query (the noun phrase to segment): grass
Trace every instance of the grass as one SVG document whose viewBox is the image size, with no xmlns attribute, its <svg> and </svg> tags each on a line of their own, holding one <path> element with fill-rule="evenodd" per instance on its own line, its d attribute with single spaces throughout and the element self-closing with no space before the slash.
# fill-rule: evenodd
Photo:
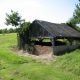
<svg viewBox="0 0 80 80">
<path fill-rule="evenodd" d="M 6 34 L 0 35 L 0 50 L 9 50 L 12 46 L 16 46 L 17 42 L 17 41 L 16 37 L 17 39 L 16 33 L 12 33 L 14 34 Z"/>
<path fill-rule="evenodd" d="M 76 51 L 69 53 L 71 54 L 66 54 L 62 56 L 61 56 L 57 59 L 55 60 L 57 61 L 53 62 L 53 66 L 62 70 L 65 72 L 67 72 L 73 74 L 77 76 L 80 76 L 80 50 L 78 49 L 79 50 L 74 50 Z"/>
<path fill-rule="evenodd" d="M 79 52 L 80 54 L 80 50 L 77 50 L 69 54 L 66 54 L 62 56 L 60 56 L 55 60 L 57 61 L 53 61 L 49 64 L 43 63 L 39 61 L 28 57 L 24 57 L 16 55 L 17 54 L 12 54 L 11 50 L 10 52 L 11 47 L 17 46 L 16 45 L 16 34 L 14 33 L 15 34 L 10 34 L 0 35 L 0 80 L 80 80 L 80 56 Z"/>
</svg>

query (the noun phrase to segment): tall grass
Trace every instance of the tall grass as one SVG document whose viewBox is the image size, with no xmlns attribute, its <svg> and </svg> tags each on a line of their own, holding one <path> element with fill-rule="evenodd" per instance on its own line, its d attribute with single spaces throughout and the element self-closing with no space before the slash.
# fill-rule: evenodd
<svg viewBox="0 0 80 80">
<path fill-rule="evenodd" d="M 80 58 L 79 60 L 80 54 L 79 56 L 80 50 L 76 50 L 75 52 L 68 54 L 66 54 L 57 58 L 56 61 L 52 61 L 51 64 L 46 64 L 34 59 L 27 57 L 17 56 L 19 55 L 13 54 L 11 53 L 10 48 L 16 46 L 16 34 L 7 34 L 3 35 L 0 35 L 0 80 L 80 80 L 80 69 L 79 71 L 80 67 Z"/>
<path fill-rule="evenodd" d="M 62 70 L 65 72 L 67 72 L 73 74 L 77 76 L 80 76 L 80 50 L 78 49 L 79 50 L 74 50 L 76 51 L 69 53 L 71 54 L 66 54 L 62 56 L 61 56 L 57 59 L 56 60 L 56 61 L 52 63 L 54 67 Z"/>
</svg>

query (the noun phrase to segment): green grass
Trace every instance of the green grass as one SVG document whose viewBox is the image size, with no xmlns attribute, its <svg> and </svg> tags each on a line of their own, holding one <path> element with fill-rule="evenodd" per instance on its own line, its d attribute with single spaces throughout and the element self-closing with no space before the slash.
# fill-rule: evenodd
<svg viewBox="0 0 80 80">
<path fill-rule="evenodd" d="M 12 46 L 16 46 L 17 42 L 17 38 L 16 40 L 17 36 L 16 33 L 12 33 L 14 34 L 8 34 L 0 35 L 0 50 L 9 50 Z"/>
<path fill-rule="evenodd" d="M 73 74 L 77 76 L 80 76 L 80 50 L 78 49 L 79 50 L 74 50 L 76 51 L 69 53 L 71 54 L 66 54 L 62 56 L 59 56 L 58 60 L 57 58 L 56 61 L 52 63 L 54 67 L 58 68 L 64 71 L 65 72 L 67 72 Z"/>
<path fill-rule="evenodd" d="M 16 55 L 17 54 L 12 54 L 11 50 L 10 52 L 11 47 L 17 46 L 16 45 L 16 34 L 7 34 L 3 35 L 0 35 L 0 80 L 80 80 L 80 56 L 79 52 L 80 54 L 80 50 L 77 50 L 69 54 L 66 54 L 62 56 L 60 56 L 55 60 L 57 61 L 53 61 L 49 64 L 43 63 L 39 61 L 28 57 L 24 57 Z"/>
</svg>

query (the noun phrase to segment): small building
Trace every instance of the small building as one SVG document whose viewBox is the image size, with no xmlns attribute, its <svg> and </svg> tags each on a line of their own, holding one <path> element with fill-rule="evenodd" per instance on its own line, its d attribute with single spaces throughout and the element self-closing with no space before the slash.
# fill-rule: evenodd
<svg viewBox="0 0 80 80">
<path fill-rule="evenodd" d="M 24 42 L 25 42 L 24 44 L 25 46 L 27 45 L 29 41 L 26 40 L 30 40 L 30 43 L 34 43 L 34 49 L 35 47 L 34 51 L 34 54 L 40 55 L 41 54 L 47 54 L 51 53 L 56 54 L 60 54 L 72 51 L 80 47 L 79 41 L 80 39 L 80 32 L 74 28 L 69 26 L 66 24 L 58 24 L 45 21 L 39 20 L 34 20 L 29 27 L 29 29 L 25 31 L 24 35 L 25 33 Z M 26 48 L 28 47 L 24 47 Z"/>
</svg>

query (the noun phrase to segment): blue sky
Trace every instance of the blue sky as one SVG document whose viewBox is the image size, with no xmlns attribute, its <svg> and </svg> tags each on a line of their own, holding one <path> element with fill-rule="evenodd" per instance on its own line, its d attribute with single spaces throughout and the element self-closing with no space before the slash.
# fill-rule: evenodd
<svg viewBox="0 0 80 80">
<path fill-rule="evenodd" d="M 10 28 L 13 26 L 7 26 L 4 24 L 6 15 L 4 14 L 6 13 L 10 13 L 11 10 L 16 11 L 18 11 L 22 17 L 23 18 L 27 20 L 25 21 L 31 21 L 31 22 L 36 19 L 43 20 L 55 23 L 64 23 L 69 20 L 72 16 L 75 8 L 75 4 L 79 3 L 78 2 L 78 0 L 0 0 L 0 11 L 1 9 L 0 14 L 0 29 L 6 28 Z"/>
</svg>

